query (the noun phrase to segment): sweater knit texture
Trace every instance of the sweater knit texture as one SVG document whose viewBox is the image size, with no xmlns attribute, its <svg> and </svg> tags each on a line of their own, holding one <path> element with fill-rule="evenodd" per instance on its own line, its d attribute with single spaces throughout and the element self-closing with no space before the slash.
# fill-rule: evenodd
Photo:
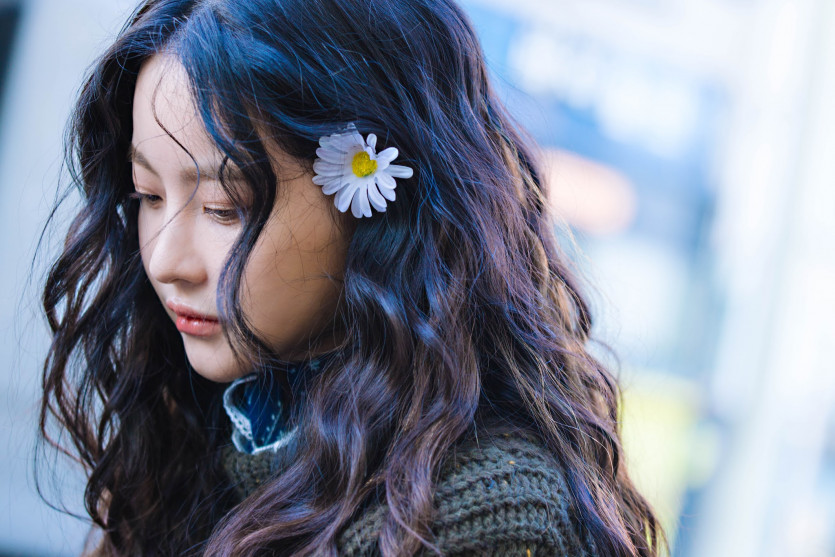
<svg viewBox="0 0 835 557">
<path fill-rule="evenodd" d="M 434 504 L 437 512 L 429 528 L 442 555 L 469 557 L 485 555 L 592 557 L 596 554 L 593 542 L 580 522 L 562 471 L 556 460 L 533 435 L 521 433 L 505 433 L 489 437 L 479 436 L 456 445 L 451 457 L 444 462 L 434 495 Z M 224 466 L 242 500 L 278 473 L 275 455 L 268 452 L 253 454 L 242 453 L 230 444 L 222 449 Z M 387 507 L 384 500 L 370 505 L 342 530 L 336 541 L 339 556 L 380 556 L 377 539 L 385 518 Z M 417 555 L 426 557 L 437 554 L 424 546 Z"/>
</svg>

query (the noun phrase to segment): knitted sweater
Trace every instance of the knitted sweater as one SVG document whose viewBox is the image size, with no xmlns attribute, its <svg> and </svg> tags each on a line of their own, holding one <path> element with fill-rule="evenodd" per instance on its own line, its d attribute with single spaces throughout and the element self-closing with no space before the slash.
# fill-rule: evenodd
<svg viewBox="0 0 835 557">
<path fill-rule="evenodd" d="M 544 449 L 535 437 L 524 434 L 502 434 L 461 444 L 443 466 L 433 499 L 437 512 L 430 528 L 443 555 L 474 557 L 479 555 L 591 557 L 595 555 L 594 544 L 580 523 L 563 475 L 555 458 Z M 223 449 L 224 466 L 241 498 L 246 497 L 276 473 L 271 453 L 245 454 L 230 445 Z M 380 555 L 376 543 L 387 509 L 384 501 L 376 503 L 343 529 L 337 540 L 338 554 L 348 556 Z M 424 547 L 417 555 L 427 556 L 435 554 Z"/>
</svg>

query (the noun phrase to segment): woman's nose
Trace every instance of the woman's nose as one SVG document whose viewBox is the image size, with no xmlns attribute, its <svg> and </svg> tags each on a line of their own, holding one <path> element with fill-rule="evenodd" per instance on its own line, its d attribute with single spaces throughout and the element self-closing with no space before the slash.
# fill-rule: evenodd
<svg viewBox="0 0 835 557">
<path fill-rule="evenodd" d="M 156 237 L 151 239 L 151 251 L 147 266 L 149 275 L 155 280 L 161 283 L 171 283 L 180 282 L 194 284 L 200 284 L 207 279 L 206 268 L 194 243 L 197 236 L 191 223 L 186 208 L 180 211 L 164 223 L 157 232 Z"/>
</svg>

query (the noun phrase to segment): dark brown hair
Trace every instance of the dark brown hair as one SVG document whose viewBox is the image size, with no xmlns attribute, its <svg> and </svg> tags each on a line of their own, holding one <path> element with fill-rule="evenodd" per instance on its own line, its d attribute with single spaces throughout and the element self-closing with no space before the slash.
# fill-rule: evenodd
<svg viewBox="0 0 835 557">
<path fill-rule="evenodd" d="M 592 318 L 576 272 L 560 247 L 533 149 L 491 90 L 480 44 L 463 11 L 450 0 L 149 0 L 140 7 L 89 75 L 73 115 L 67 155 L 84 200 L 45 285 L 43 303 L 54 336 L 44 370 L 41 430 L 45 440 L 79 457 L 89 474 L 85 498 L 88 513 L 105 534 L 100 552 L 107 555 L 253 555 L 259 552 L 306 554 L 324 548 L 334 552 L 334 537 L 366 499 L 381 491 L 390 509 L 379 540 L 383 555 L 409 555 L 427 544 L 434 477 L 452 444 L 464 436 L 502 426 L 534 432 L 562 464 L 580 516 L 601 555 L 657 555 L 663 536 L 655 516 L 626 473 L 618 427 L 618 386 L 612 374 L 590 351 Z M 304 442 L 292 446 L 292 466 L 236 507 L 216 451 L 225 440 L 219 388 L 190 370 L 180 339 L 149 284 L 138 256 L 136 208 L 127 153 L 131 135 L 133 90 L 141 63 L 165 49 L 185 66 L 203 123 L 219 149 L 245 173 L 252 195 L 238 242 L 229 256 L 217 298 L 234 336 L 267 369 L 277 357 L 248 327 L 237 299 L 245 262 L 277 198 L 277 179 L 265 149 L 263 132 L 300 161 L 312 166 L 318 138 L 354 122 L 362 133 L 376 133 L 383 144 L 396 145 L 415 176 L 398 184 L 397 198 L 384 212 L 358 221 L 349 245 L 338 321 L 347 334 L 337 356 L 309 379 L 308 400 L 292 415 Z M 46 434 L 53 418 L 68 431 L 73 446 L 63 446 Z"/>
</svg>

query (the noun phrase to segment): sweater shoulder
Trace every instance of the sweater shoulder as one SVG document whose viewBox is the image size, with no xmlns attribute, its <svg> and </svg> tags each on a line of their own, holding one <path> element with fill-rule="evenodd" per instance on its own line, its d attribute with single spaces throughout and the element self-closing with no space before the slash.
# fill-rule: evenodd
<svg viewBox="0 0 835 557">
<path fill-rule="evenodd" d="M 434 493 L 435 516 L 430 526 L 435 543 L 444 555 L 472 556 L 479 555 L 593 555 L 592 544 L 582 530 L 564 474 L 556 459 L 538 438 L 525 432 L 469 439 L 454 446 L 441 469 Z M 344 530 L 339 543 L 346 555 L 377 555 L 374 547 L 384 518 L 385 508 L 381 505 L 370 509 Z M 425 549 L 419 555 L 433 555 Z"/>
</svg>

